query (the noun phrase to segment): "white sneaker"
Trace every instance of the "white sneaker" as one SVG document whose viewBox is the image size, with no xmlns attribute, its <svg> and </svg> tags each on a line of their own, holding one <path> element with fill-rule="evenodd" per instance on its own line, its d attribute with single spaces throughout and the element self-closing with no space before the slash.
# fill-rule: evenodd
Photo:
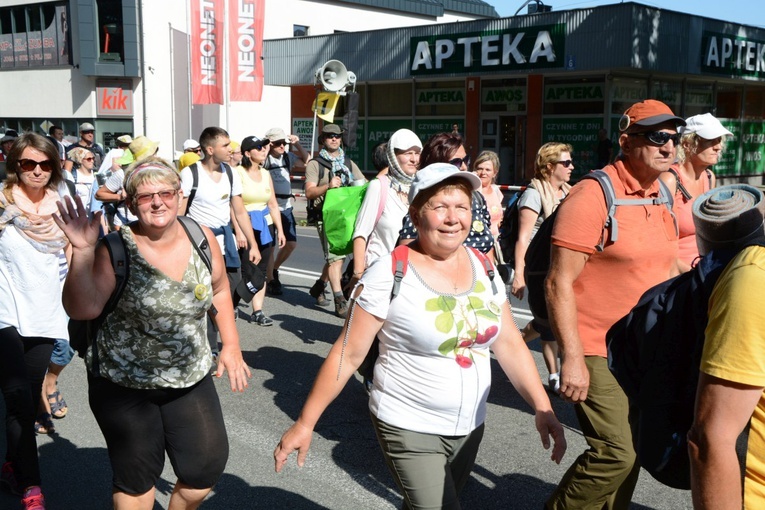
<svg viewBox="0 0 765 510">
<path fill-rule="evenodd" d="M 560 394 L 560 377 L 558 373 L 548 375 L 548 386 L 549 390 L 555 392 L 553 393 Z"/>
</svg>

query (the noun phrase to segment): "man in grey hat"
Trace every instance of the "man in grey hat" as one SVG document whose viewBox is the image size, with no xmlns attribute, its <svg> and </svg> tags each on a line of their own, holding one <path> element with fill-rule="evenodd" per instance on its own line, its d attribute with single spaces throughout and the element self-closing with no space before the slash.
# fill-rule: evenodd
<svg viewBox="0 0 765 510">
<path fill-rule="evenodd" d="M 288 135 L 279 127 L 269 129 L 264 136 L 270 140 L 270 150 L 263 167 L 270 171 L 274 190 L 281 215 L 281 221 L 286 241 L 285 246 L 279 249 L 275 259 L 271 261 L 271 269 L 267 286 L 267 292 L 272 295 L 282 295 L 282 288 L 278 271 L 280 267 L 288 258 L 297 246 L 296 223 L 293 213 L 291 175 L 292 170 L 299 161 L 300 167 L 307 164 L 310 156 L 300 143 L 299 137 L 293 134 Z"/>
<path fill-rule="evenodd" d="M 305 192 L 307 200 L 313 200 L 317 208 L 321 209 L 328 189 L 353 185 L 355 181 L 366 181 L 358 166 L 345 154 L 342 145 L 342 136 L 343 130 L 337 124 L 325 124 L 318 139 L 322 148 L 318 156 L 307 163 L 306 170 Z M 348 304 L 343 295 L 341 285 L 342 267 L 345 256 L 330 254 L 323 223 L 320 219 L 317 223 L 317 228 L 324 252 L 326 262 L 321 275 L 309 291 L 310 295 L 317 299 L 318 306 L 325 306 L 330 303 L 323 295 L 328 281 L 334 296 L 336 315 L 343 317 L 347 314 Z"/>
<path fill-rule="evenodd" d="M 69 158 L 69 152 L 77 147 L 82 147 L 91 151 L 94 155 L 95 161 L 94 168 L 100 168 L 101 164 L 105 158 L 105 154 L 103 148 L 95 142 L 95 127 L 89 121 L 81 124 L 79 128 L 80 138 L 77 143 L 74 143 L 67 147 L 67 159 L 64 165 L 64 170 L 75 174 L 79 165 Z"/>
<path fill-rule="evenodd" d="M 606 334 L 610 327 L 631 309 L 646 290 L 678 273 L 677 225 L 668 202 L 671 195 L 658 178 L 674 161 L 678 139 L 677 128 L 686 123 L 661 101 L 647 100 L 630 106 L 619 123 L 621 155 L 603 169 L 611 181 L 617 199 L 625 200 L 617 206 L 618 225 L 605 226 L 607 215 L 603 189 L 595 179 L 584 179 L 574 187 L 558 209 L 552 233 L 551 262 L 545 285 L 545 292 L 550 321 L 562 355 L 560 396 L 573 404 L 589 448 L 575 460 L 546 504 L 547 509 L 596 508 L 621 509 L 629 506 L 640 471 L 633 445 L 628 416 L 629 400 L 607 367 Z"/>
<path fill-rule="evenodd" d="M 694 204 L 693 213 L 700 254 L 715 250 L 721 259 L 725 253 L 736 253 L 720 275 L 709 299 L 709 311 L 701 362 L 694 420 L 688 435 L 694 508 L 765 508 L 765 375 L 765 296 L 762 292 L 765 282 L 765 236 L 763 229 L 763 213 L 765 202 L 762 192 L 751 186 L 739 184 L 714 189 L 699 197 Z M 742 432 L 748 432 L 748 441 L 738 442 Z M 745 443 L 746 455 L 737 453 Z"/>
<path fill-rule="evenodd" d="M 5 161 L 8 155 L 13 144 L 18 137 L 18 133 L 14 130 L 8 129 L 0 140 L 0 161 Z"/>
</svg>

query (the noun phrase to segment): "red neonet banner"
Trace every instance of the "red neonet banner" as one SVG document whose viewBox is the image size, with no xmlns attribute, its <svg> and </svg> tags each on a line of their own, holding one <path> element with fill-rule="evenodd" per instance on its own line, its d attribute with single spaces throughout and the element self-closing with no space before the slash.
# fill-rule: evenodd
<svg viewBox="0 0 765 510">
<path fill-rule="evenodd" d="M 230 101 L 261 101 L 264 77 L 262 58 L 265 0 L 229 0 L 229 65 Z"/>
<path fill-rule="evenodd" d="M 192 104 L 223 104 L 223 38 L 224 0 L 191 0 L 191 21 L 192 97 Z"/>
</svg>

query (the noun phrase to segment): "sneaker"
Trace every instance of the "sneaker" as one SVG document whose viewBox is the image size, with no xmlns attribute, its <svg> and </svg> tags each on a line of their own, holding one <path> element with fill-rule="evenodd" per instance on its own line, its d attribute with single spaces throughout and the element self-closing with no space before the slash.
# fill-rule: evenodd
<svg viewBox="0 0 765 510">
<path fill-rule="evenodd" d="M 45 510 L 45 501 L 39 486 L 32 486 L 24 492 L 21 502 L 23 510 Z"/>
<path fill-rule="evenodd" d="M 282 285 L 279 278 L 278 270 L 274 269 L 273 272 L 273 278 L 267 285 L 267 293 L 271 295 L 283 295 Z"/>
<path fill-rule="evenodd" d="M 335 314 L 342 318 L 346 318 L 348 311 L 348 302 L 344 299 L 335 299 Z"/>
<path fill-rule="evenodd" d="M 262 311 L 257 311 L 252 314 L 249 319 L 249 322 L 257 324 L 261 326 L 271 326 L 274 321 L 270 318 L 264 315 Z"/>
<path fill-rule="evenodd" d="M 324 295 L 327 284 L 320 279 L 319 278 L 309 290 L 309 294 L 316 299 L 317 305 L 324 307 L 329 305 L 329 301 Z"/>
<path fill-rule="evenodd" d="M 17 496 L 21 496 L 21 491 L 18 485 L 13 468 L 11 462 L 5 462 L 2 466 L 0 473 L 0 483 L 12 494 Z"/>
<path fill-rule="evenodd" d="M 558 373 L 548 375 L 548 389 L 556 394 L 560 394 L 560 377 Z"/>
</svg>

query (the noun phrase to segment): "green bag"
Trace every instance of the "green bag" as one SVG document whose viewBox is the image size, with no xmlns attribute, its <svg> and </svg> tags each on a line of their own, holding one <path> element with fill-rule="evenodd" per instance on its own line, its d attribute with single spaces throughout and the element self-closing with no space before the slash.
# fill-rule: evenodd
<svg viewBox="0 0 765 510">
<path fill-rule="evenodd" d="M 353 252 L 353 235 L 355 227 L 356 218 L 361 207 L 368 185 L 367 183 L 362 186 L 352 186 L 332 188 L 327 191 L 322 209 L 323 223 L 330 253 L 337 255 L 346 255 Z"/>
</svg>

